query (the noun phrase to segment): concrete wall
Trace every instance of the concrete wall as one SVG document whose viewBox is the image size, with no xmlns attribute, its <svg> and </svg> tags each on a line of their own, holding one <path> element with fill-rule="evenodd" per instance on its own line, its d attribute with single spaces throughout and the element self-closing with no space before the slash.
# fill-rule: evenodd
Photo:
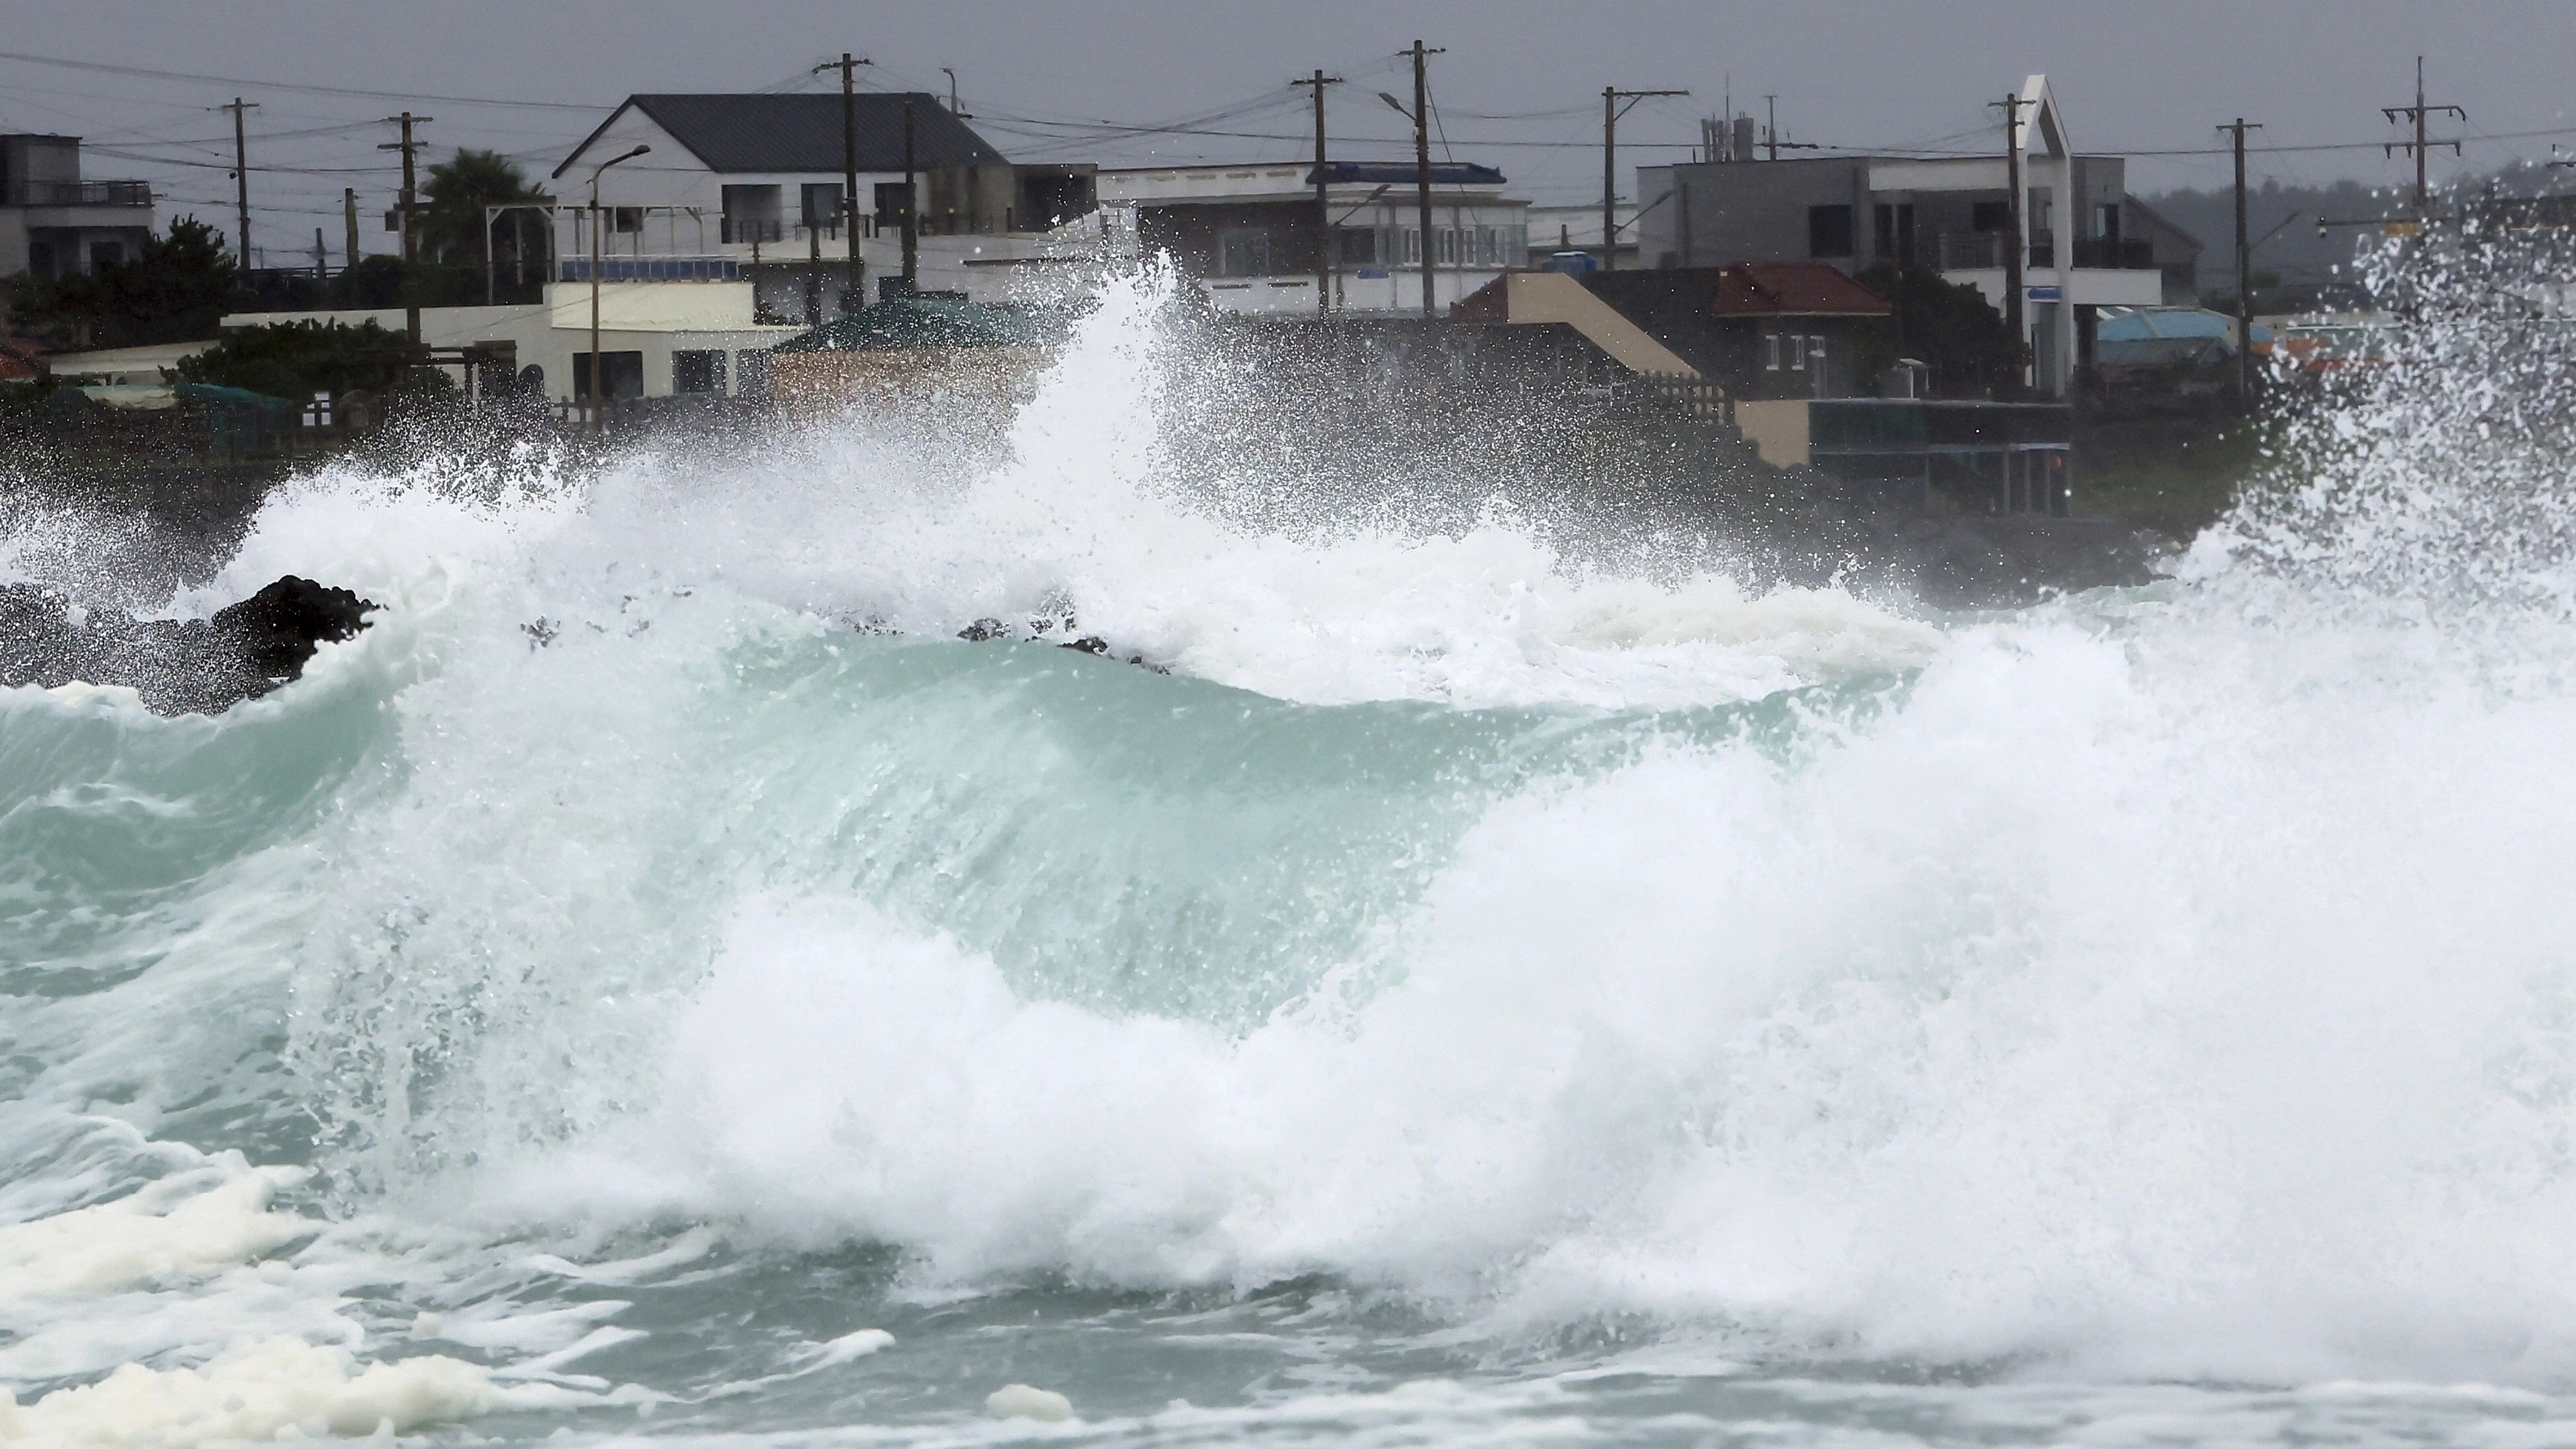
<svg viewBox="0 0 2576 1449">
<path fill-rule="evenodd" d="M 1870 265 L 1871 228 L 1866 162 L 1848 158 L 1805 158 L 1775 162 L 1703 163 L 1639 169 L 1638 195 L 1649 204 L 1670 190 L 1674 198 L 1643 214 L 1640 258 L 1642 266 L 1714 266 L 1745 260 L 1809 258 L 1809 207 L 1844 204 L 1854 208 L 1854 254 L 1823 259 L 1852 272 Z"/>
</svg>

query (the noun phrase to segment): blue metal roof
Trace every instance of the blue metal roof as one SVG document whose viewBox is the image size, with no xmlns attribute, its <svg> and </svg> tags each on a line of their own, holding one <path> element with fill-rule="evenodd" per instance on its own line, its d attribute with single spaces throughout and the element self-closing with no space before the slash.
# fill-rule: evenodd
<svg viewBox="0 0 2576 1449">
<path fill-rule="evenodd" d="M 1326 181 L 1336 184 L 1414 184 L 1418 178 L 1418 166 L 1409 162 L 1328 162 L 1322 169 Z M 1432 184 L 1454 186 L 1493 186 L 1505 183 L 1507 178 L 1496 168 L 1468 163 L 1433 164 L 1430 169 Z M 1311 167 L 1307 176 L 1307 184 L 1312 185 L 1318 177 Z"/>
</svg>

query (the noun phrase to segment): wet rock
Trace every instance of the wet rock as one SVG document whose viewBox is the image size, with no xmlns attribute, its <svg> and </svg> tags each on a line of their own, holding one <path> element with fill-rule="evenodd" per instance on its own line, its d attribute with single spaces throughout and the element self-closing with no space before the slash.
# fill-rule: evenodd
<svg viewBox="0 0 2576 1449">
<path fill-rule="evenodd" d="M 0 585 L 0 686 L 50 688 L 78 682 L 131 688 L 157 714 L 219 713 L 244 700 L 259 697 L 298 677 L 321 642 L 346 640 L 366 628 L 365 615 L 379 606 L 345 590 L 289 575 L 202 620 L 139 620 L 116 610 L 79 608 L 63 595 L 31 585 Z"/>
</svg>

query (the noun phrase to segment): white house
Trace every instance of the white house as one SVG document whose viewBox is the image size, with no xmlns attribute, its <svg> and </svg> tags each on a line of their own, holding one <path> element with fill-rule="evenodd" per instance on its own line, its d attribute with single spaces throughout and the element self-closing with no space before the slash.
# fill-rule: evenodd
<svg viewBox="0 0 2576 1449">
<path fill-rule="evenodd" d="M 787 320 L 837 315 L 853 246 L 869 278 L 894 276 L 901 263 L 900 229 L 907 204 L 918 214 L 916 272 L 923 289 L 968 290 L 967 260 L 1015 253 L 1023 242 L 1092 210 L 1091 166 L 1013 164 L 930 94 L 863 93 L 851 98 L 850 118 L 858 185 L 855 207 L 845 207 L 844 102 L 840 94 L 639 94 L 630 96 L 551 173 L 561 202 L 549 210 L 561 280 L 586 280 L 595 239 L 610 280 L 752 280 L 760 314 Z M 601 208 L 596 238 L 588 208 L 594 174 Z M 601 168 L 641 144 L 649 153 Z"/>
<path fill-rule="evenodd" d="M 756 315 L 752 281 L 602 282 L 600 289 L 600 342 L 606 391 L 613 400 L 698 393 L 739 397 L 764 392 L 767 349 L 803 330 L 801 324 L 761 324 Z M 521 306 L 421 308 L 421 342 L 434 350 L 505 344 L 513 368 L 541 368 L 545 395 L 553 403 L 579 403 L 587 387 L 591 364 L 590 287 L 586 282 L 548 284 L 543 303 Z M 402 309 L 227 314 L 224 329 L 297 322 L 359 324 L 368 320 L 397 333 L 406 325 Z"/>
</svg>

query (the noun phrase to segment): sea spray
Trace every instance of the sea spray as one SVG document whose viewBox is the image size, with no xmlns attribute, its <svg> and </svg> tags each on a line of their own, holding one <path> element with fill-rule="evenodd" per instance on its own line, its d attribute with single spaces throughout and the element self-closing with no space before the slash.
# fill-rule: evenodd
<svg viewBox="0 0 2576 1449">
<path fill-rule="evenodd" d="M 311 1248 L 83 1300 L 0 1352 L 23 1406 L 111 1373 L 202 1374 L 233 1336 L 354 1345 L 317 1392 L 430 1345 L 498 1385 L 553 1382 L 593 1399 L 498 1410 L 511 1437 L 633 1428 L 614 1386 L 647 1385 L 667 1432 L 955 1432 L 996 1384 L 1049 1384 L 1094 1423 L 1332 1441 L 1376 1430 L 1464 1442 L 1568 1424 L 1688 1441 L 1746 1421 L 1963 1439 L 2563 1431 L 2576 1358 L 2567 1112 L 2576 1095 L 2564 877 L 2576 853 L 2576 644 L 2551 584 L 2564 505 L 2535 432 L 2496 446 L 2522 501 L 2473 513 L 2367 387 L 2290 428 L 2358 429 L 2370 467 L 2285 453 L 2374 515 L 2264 495 L 2172 581 L 1969 617 L 1754 578 L 1691 538 L 1598 540 L 1509 504 L 1422 529 L 1388 513 L 1276 526 L 1200 493 L 1169 423 L 1191 334 L 1149 282 L 1110 295 L 1010 431 L 925 451 L 923 420 L 818 423 L 739 459 L 668 450 L 494 479 L 327 469 L 264 508 L 226 575 L 169 601 L 182 610 L 289 571 L 360 589 L 388 615 L 278 695 L 214 720 L 159 720 L 97 700 L 6 700 L 2 1159 L 12 1223 L 98 1209 L 228 1148 L 318 1173 L 259 1210 L 332 1225 Z M 2345 1377 L 2503 1383 L 2512 1389 L 2323 1388 Z M 2533 372 L 2427 432 L 2463 439 Z M 1112 658 L 1056 647 L 1064 623 L 1107 641 Z"/>
</svg>

